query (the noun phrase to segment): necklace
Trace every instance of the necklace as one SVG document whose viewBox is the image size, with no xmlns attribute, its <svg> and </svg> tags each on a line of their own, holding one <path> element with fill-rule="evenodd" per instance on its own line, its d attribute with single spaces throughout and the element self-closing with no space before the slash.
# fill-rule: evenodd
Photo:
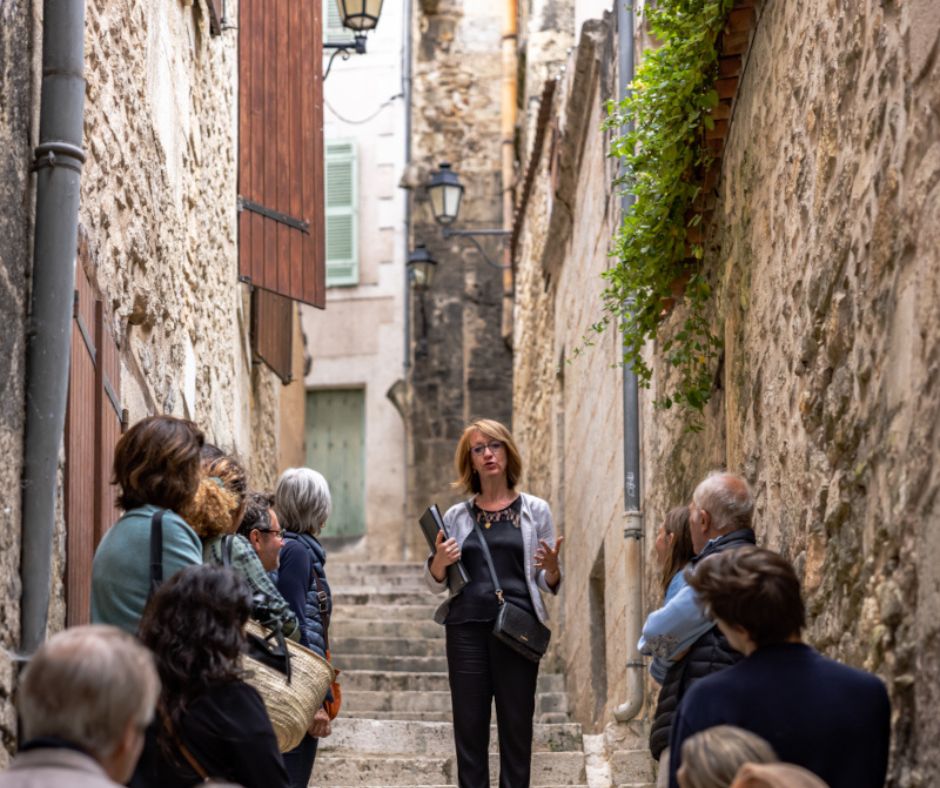
<svg viewBox="0 0 940 788">
<path fill-rule="evenodd" d="M 489 530 L 494 523 L 501 521 L 510 521 L 516 529 L 520 528 L 520 514 L 515 508 L 515 500 L 512 504 L 498 511 L 488 511 L 476 506 L 476 519 L 479 524 L 483 525 L 485 529 Z"/>
</svg>

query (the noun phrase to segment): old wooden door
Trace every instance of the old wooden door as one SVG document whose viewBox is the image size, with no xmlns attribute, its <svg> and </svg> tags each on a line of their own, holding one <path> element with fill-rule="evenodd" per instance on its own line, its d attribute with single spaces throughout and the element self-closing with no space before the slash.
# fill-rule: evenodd
<svg viewBox="0 0 940 788">
<path fill-rule="evenodd" d="M 308 391 L 306 404 L 307 454 L 307 465 L 323 473 L 329 483 L 332 496 L 333 510 L 324 533 L 327 537 L 355 537 L 365 534 L 365 481 L 364 476 L 365 454 L 365 391 L 360 389 Z"/>
</svg>

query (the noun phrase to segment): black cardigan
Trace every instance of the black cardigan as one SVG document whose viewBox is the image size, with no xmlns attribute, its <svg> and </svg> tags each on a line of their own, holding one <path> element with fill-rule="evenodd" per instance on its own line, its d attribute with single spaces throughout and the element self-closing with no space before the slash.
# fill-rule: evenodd
<svg viewBox="0 0 940 788">
<path fill-rule="evenodd" d="M 271 723 L 260 696 L 254 688 L 239 680 L 214 687 L 192 702 L 180 725 L 180 739 L 211 778 L 234 782 L 248 788 L 289 788 L 289 780 Z M 175 746 L 170 754 L 165 752 L 158 739 L 158 721 L 148 728 L 144 750 L 129 786 L 133 788 L 188 788 L 202 782 Z"/>
</svg>

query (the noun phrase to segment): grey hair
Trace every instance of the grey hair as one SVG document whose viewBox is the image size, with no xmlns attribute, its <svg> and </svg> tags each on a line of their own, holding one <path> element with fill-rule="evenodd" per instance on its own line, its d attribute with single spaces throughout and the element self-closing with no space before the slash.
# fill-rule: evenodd
<svg viewBox="0 0 940 788">
<path fill-rule="evenodd" d="M 697 507 L 708 512 L 712 519 L 715 529 L 720 532 L 728 532 L 745 528 L 751 528 L 754 506 L 754 500 L 748 483 L 742 476 L 725 471 L 712 471 L 695 489 L 693 500 Z"/>
<path fill-rule="evenodd" d="M 283 528 L 291 531 L 318 536 L 331 512 L 332 504 L 329 486 L 322 474 L 310 468 L 301 467 L 286 469 L 281 475 L 276 486 L 274 507 Z"/>
<path fill-rule="evenodd" d="M 730 725 L 717 725 L 686 738 L 681 749 L 682 762 L 684 770 L 682 783 L 685 788 L 725 788 L 733 782 L 740 767 L 745 763 L 774 763 L 778 761 L 776 753 L 768 742 L 752 732 Z"/>
<path fill-rule="evenodd" d="M 151 722 L 160 688 L 160 683 L 151 652 L 130 635 L 113 626 L 92 625 L 71 628 L 54 635 L 40 647 L 30 661 L 18 690 L 18 702 L 25 738 L 58 737 L 78 746 L 100 760 L 109 757 L 120 742 L 130 722 L 143 729 Z"/>
</svg>

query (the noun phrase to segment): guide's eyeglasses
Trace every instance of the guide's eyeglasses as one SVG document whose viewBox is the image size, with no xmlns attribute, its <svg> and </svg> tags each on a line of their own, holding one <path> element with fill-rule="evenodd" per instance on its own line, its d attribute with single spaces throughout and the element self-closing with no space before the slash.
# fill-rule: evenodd
<svg viewBox="0 0 940 788">
<path fill-rule="evenodd" d="M 481 444 L 471 447 L 471 452 L 477 456 L 482 456 L 488 448 L 493 454 L 504 448 L 504 444 L 502 441 L 494 440 L 485 444 Z"/>
</svg>

